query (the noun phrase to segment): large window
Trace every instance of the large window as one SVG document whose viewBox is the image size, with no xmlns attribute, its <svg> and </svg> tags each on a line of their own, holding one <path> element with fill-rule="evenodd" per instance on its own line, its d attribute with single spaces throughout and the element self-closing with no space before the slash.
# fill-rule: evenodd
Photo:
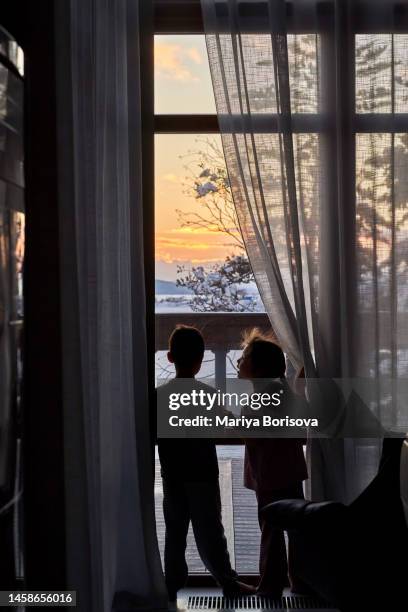
<svg viewBox="0 0 408 612">
<path fill-rule="evenodd" d="M 329 10 L 319 22 L 317 32 L 314 12 L 309 18 L 305 7 L 304 22 L 291 23 L 289 10 L 288 58 L 289 63 L 294 154 L 296 169 L 297 193 L 305 213 L 304 223 L 321 223 L 318 215 L 329 214 L 330 193 L 321 193 L 322 182 L 334 192 L 341 180 L 344 201 L 348 203 L 350 221 L 344 231 L 349 232 L 350 245 L 356 238 L 364 243 L 355 263 L 359 292 L 357 296 L 361 313 L 368 309 L 369 301 L 385 302 L 376 321 L 362 316 L 362 324 L 375 335 L 388 326 L 391 330 L 406 306 L 406 291 L 397 292 L 391 311 L 388 296 L 407 267 L 406 248 L 408 196 L 403 178 L 408 159 L 408 35 L 402 31 L 395 33 L 381 31 L 381 22 L 372 12 L 370 30 L 357 21 L 355 36 L 344 40 L 343 74 L 336 74 L 327 58 L 333 56 L 334 19 Z M 166 338 L 176 322 L 196 324 L 208 333 L 209 345 L 202 374 L 222 384 L 222 377 L 235 375 L 234 365 L 241 329 L 255 325 L 267 325 L 266 316 L 247 263 L 236 222 L 224 162 L 198 2 L 185 3 L 158 2 L 155 62 L 156 188 L 156 319 L 157 378 L 173 374 L 165 359 Z M 242 487 L 238 476 L 242 470 L 242 447 L 225 447 L 219 448 L 226 517 L 227 530 L 238 570 L 244 573 L 256 572 L 257 542 L 258 536 L 253 499 Z M 262 71 L 264 87 L 251 92 L 251 124 L 255 128 L 258 151 L 265 150 L 265 159 L 260 159 L 261 180 L 273 182 L 268 207 L 281 196 L 279 151 L 274 159 L 273 150 L 278 147 L 276 109 L 271 63 L 259 61 L 259 56 L 246 70 Z M 408 356 L 404 350 L 391 351 L 372 349 L 372 373 L 408 373 Z M 330 119 L 334 101 L 331 97 L 338 84 L 336 78 L 343 78 L 344 133 L 337 133 Z M 260 20 L 259 32 L 243 34 L 242 44 L 252 36 L 257 36 L 257 49 L 271 44 Z M 231 282 L 225 292 L 225 265 L 230 263 L 240 282 Z M 317 253 L 331 236 L 318 235 L 313 246 Z M 336 166 L 336 156 L 342 146 L 346 152 L 341 169 Z M 201 571 L 190 548 L 191 570 Z M 255 551 L 252 558 L 245 556 L 244 549 Z M 223 146 L 234 146 L 226 135 Z M 237 114 L 241 110 L 236 92 Z"/>
</svg>

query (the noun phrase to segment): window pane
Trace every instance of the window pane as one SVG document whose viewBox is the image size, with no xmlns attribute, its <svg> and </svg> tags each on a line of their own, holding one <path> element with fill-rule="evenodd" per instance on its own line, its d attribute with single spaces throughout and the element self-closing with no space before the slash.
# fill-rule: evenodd
<svg viewBox="0 0 408 612">
<path fill-rule="evenodd" d="M 407 113 L 408 95 L 408 35 L 394 35 L 395 73 L 395 112 Z"/>
<path fill-rule="evenodd" d="M 406 314 L 408 307 L 408 290 L 406 280 L 408 261 L 408 219 L 407 215 L 408 195 L 405 176 L 408 162 L 408 134 L 367 133 L 356 135 L 356 233 L 358 242 L 357 257 L 357 279 L 359 319 L 359 339 L 364 345 L 365 362 L 359 365 L 363 376 L 381 376 L 408 377 L 408 338 L 406 332 Z M 384 392 L 382 398 L 382 408 L 386 409 L 391 397 Z"/>
<path fill-rule="evenodd" d="M 356 113 L 377 113 L 406 112 L 408 97 L 408 35 L 376 34 L 356 35 Z"/>
<path fill-rule="evenodd" d="M 231 195 L 219 136 L 179 135 L 156 135 L 155 146 L 156 154 L 155 206 L 156 228 L 156 312 L 247 312 L 261 309 L 261 303 L 249 269 Z"/>
<path fill-rule="evenodd" d="M 390 315 L 393 282 L 397 282 L 397 297 L 396 312 L 405 313 L 408 307 L 408 291 L 405 279 L 408 262 L 408 218 L 406 213 L 408 205 L 408 194 L 405 177 L 408 160 L 408 134 L 368 133 L 356 135 L 356 206 L 357 234 L 360 246 L 358 276 L 363 293 L 360 297 L 362 310 L 372 308 L 374 299 L 379 302 L 381 315 Z M 391 274 L 392 268 L 397 276 L 394 280 Z"/>
<path fill-rule="evenodd" d="M 238 57 L 234 43 L 235 39 L 228 34 L 221 34 L 220 36 L 210 35 L 208 41 L 208 53 L 216 65 L 214 84 L 220 112 L 240 113 L 249 111 L 254 114 L 276 114 L 276 78 L 274 64 L 274 55 L 271 36 L 259 34 L 245 34 L 241 35 Z M 295 114 L 316 113 L 318 108 L 320 39 L 317 35 L 311 34 L 290 35 L 287 39 L 291 101 L 292 112 Z M 236 77 L 236 68 L 235 62 L 239 63 L 239 78 Z M 242 63 L 244 64 L 245 80 L 242 75 Z M 222 68 L 219 62 L 222 55 Z"/>
<path fill-rule="evenodd" d="M 179 135 L 156 135 L 155 147 L 156 155 L 155 207 L 156 245 L 155 261 L 156 267 L 156 381 L 174 376 L 174 369 L 167 361 L 168 336 L 177 324 L 190 324 L 205 330 L 205 339 L 210 349 L 206 355 L 198 377 L 204 379 L 214 379 L 219 371 L 229 377 L 236 377 L 236 350 L 239 346 L 242 332 L 247 324 L 244 320 L 232 322 L 232 314 L 261 313 L 261 320 L 251 324 L 263 326 L 264 310 L 242 243 L 225 169 L 220 136 Z M 230 333 L 229 341 L 225 336 L 225 325 L 229 325 Z M 214 350 L 218 351 L 219 369 L 216 368 Z M 212 316 L 217 313 L 229 316 L 228 320 Z"/>
<path fill-rule="evenodd" d="M 204 35 L 155 35 L 155 114 L 212 114 L 216 112 L 207 53 Z"/>
</svg>

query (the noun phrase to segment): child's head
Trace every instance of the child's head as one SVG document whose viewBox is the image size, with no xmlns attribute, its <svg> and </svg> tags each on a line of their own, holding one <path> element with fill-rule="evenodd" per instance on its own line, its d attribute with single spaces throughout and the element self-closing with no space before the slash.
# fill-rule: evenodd
<svg viewBox="0 0 408 612">
<path fill-rule="evenodd" d="M 259 329 L 255 328 L 244 334 L 242 345 L 243 351 L 241 358 L 238 360 L 239 378 L 282 378 L 285 376 L 286 366 L 284 354 L 282 350 L 270 335 L 263 334 Z"/>
<path fill-rule="evenodd" d="M 176 373 L 182 373 L 184 377 L 193 377 L 198 373 L 201 367 L 205 349 L 203 336 L 199 330 L 193 327 L 184 325 L 177 325 L 169 339 L 169 343 L 168 360 L 175 365 Z"/>
</svg>

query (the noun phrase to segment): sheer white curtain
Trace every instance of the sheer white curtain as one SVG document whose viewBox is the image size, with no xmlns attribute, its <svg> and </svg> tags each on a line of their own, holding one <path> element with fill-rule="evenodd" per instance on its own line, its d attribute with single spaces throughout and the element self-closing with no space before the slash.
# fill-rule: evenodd
<svg viewBox="0 0 408 612">
<path fill-rule="evenodd" d="M 135 0 L 72 0 L 62 1 L 56 3 L 57 87 L 60 161 L 59 165 L 61 261 L 63 332 L 66 494 L 67 565 L 68 587 L 78 590 L 78 608 L 85 611 L 140 610 L 160 609 L 166 602 L 154 521 L 153 476 L 148 415 L 143 243 L 139 37 L 139 3 Z"/>
<path fill-rule="evenodd" d="M 377 388 L 376 408 L 393 416 L 398 378 L 408 373 L 408 341 L 406 324 L 408 243 L 406 209 L 408 202 L 408 176 L 405 170 L 408 158 L 408 71 L 407 13 L 401 5 L 392 1 L 312 0 L 202 0 L 208 54 L 225 156 L 240 227 L 262 299 L 274 330 L 295 367 L 305 366 L 307 378 L 370 377 Z M 315 498 L 333 498 L 348 502 L 376 471 L 379 441 L 347 440 L 314 441 L 309 448 L 312 472 L 311 495 Z M 394 379 L 393 385 L 382 381 L 385 377 Z"/>
</svg>

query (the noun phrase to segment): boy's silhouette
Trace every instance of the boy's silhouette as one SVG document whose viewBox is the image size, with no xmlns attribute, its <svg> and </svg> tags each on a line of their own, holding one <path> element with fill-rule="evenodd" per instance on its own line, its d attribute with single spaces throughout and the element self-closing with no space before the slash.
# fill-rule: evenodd
<svg viewBox="0 0 408 612">
<path fill-rule="evenodd" d="M 269 503 L 283 499 L 304 498 L 302 482 L 307 478 L 307 470 L 302 447 L 302 440 L 294 438 L 247 438 L 245 442 L 244 483 L 246 487 L 255 491 L 259 510 Z M 276 385 L 280 385 L 284 393 L 283 397 L 293 405 L 304 402 L 292 393 L 285 379 L 286 364 L 283 352 L 278 345 L 255 329 L 244 338 L 242 357 L 238 360 L 239 378 L 251 379 L 257 391 L 269 392 L 264 379 L 280 379 L 270 383 L 276 392 Z M 261 531 L 260 562 L 260 580 L 257 591 L 272 597 L 281 597 L 283 589 L 287 583 L 289 562 L 289 580 L 294 591 L 305 590 L 294 575 L 291 539 L 289 537 L 289 560 L 287 561 L 286 549 L 283 530 L 275 529 L 258 514 Z M 279 409 L 282 416 L 286 414 L 283 401 Z M 260 379 L 261 388 L 257 389 L 256 379 Z"/>
<path fill-rule="evenodd" d="M 170 439 L 160 438 L 158 442 L 158 446 L 163 484 L 163 507 L 166 529 L 164 562 L 166 583 L 170 602 L 176 600 L 177 591 L 185 586 L 188 574 L 185 556 L 188 528 L 191 521 L 197 548 L 203 563 L 223 589 L 226 596 L 252 590 L 248 586 L 238 582 L 236 572 L 232 569 L 222 522 L 218 464 L 215 443 L 213 439 Z M 170 337 L 168 359 L 176 368 L 176 378 L 194 379 L 201 367 L 204 353 L 204 341 L 200 332 L 193 327 L 177 326 Z M 158 394 L 169 394 L 177 382 L 171 381 L 157 389 Z M 200 382 L 194 380 L 194 389 L 214 390 Z"/>
</svg>

